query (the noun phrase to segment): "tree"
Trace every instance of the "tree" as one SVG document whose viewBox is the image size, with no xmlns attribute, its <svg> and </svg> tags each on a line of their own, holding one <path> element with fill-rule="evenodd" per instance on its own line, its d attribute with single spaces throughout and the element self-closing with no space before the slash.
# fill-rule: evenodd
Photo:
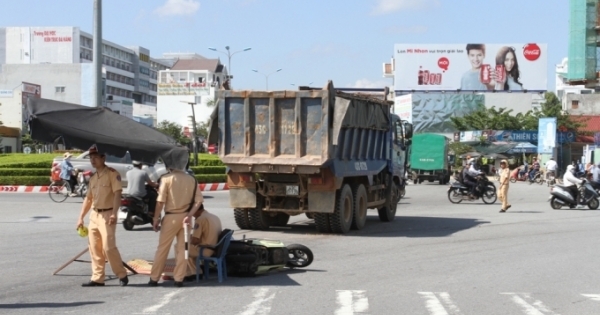
<svg viewBox="0 0 600 315">
<path fill-rule="evenodd" d="M 182 145 L 186 145 L 192 141 L 183 134 L 183 129 L 181 125 L 167 120 L 163 120 L 162 122 L 158 123 L 156 129 L 161 132 L 175 139 L 178 143 Z"/>
<path fill-rule="evenodd" d="M 518 130 L 522 129 L 520 116 L 511 116 L 512 110 L 507 110 L 503 108 L 496 109 L 495 106 L 488 108 L 480 104 L 477 110 L 469 114 L 462 117 L 450 117 L 451 121 L 455 128 L 460 131 L 471 130 Z"/>
<path fill-rule="evenodd" d="M 557 129 L 560 131 L 564 131 L 571 130 L 576 132 L 585 125 L 586 118 L 582 117 L 581 119 L 575 119 L 562 109 L 562 104 L 556 95 L 552 92 L 546 92 L 544 96 L 546 101 L 541 105 L 541 109 L 536 109 L 528 111 L 524 116 L 522 123 L 525 130 L 538 130 L 538 122 L 539 118 L 550 117 L 557 117 Z"/>
</svg>

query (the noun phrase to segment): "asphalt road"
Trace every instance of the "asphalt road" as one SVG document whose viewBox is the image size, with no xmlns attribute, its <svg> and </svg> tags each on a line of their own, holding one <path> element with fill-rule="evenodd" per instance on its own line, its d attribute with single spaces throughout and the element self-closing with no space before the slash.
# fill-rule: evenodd
<svg viewBox="0 0 600 315">
<path fill-rule="evenodd" d="M 265 237 L 308 246 L 315 254 L 315 262 L 306 269 L 280 271 L 252 278 L 230 278 L 220 285 L 214 275 L 207 281 L 176 289 L 169 280 L 154 288 L 147 288 L 148 276 L 130 276 L 129 287 L 118 287 L 118 280 L 111 278 L 103 288 L 81 288 L 80 284 L 88 281 L 91 272 L 89 263 L 75 262 L 52 277 L 52 272 L 87 246 L 87 241 L 76 234 L 75 225 L 81 203 L 77 198 L 61 204 L 52 203 L 46 194 L 0 194 L 0 270 L 4 276 L 0 282 L 0 314 L 51 314 L 74 313 L 97 314 L 337 314 L 407 314 L 411 315 L 508 314 L 538 315 L 543 314 L 600 314 L 600 211 L 580 210 L 552 210 L 547 201 L 549 187 L 517 183 L 512 185 L 509 195 L 513 207 L 506 213 L 499 213 L 500 204 L 484 205 L 481 201 L 456 205 L 448 203 L 445 185 L 412 185 L 408 187 L 406 199 L 402 199 L 395 222 L 379 223 L 376 212 L 372 209 L 365 229 L 345 235 L 316 234 L 312 221 L 303 216 L 292 217 L 290 228 L 262 232 L 237 230 L 228 201 L 228 192 L 206 193 L 206 208 L 221 217 L 224 227 L 236 229 L 234 237 Z M 118 246 L 125 261 L 135 258 L 152 260 L 158 237 L 148 226 L 129 231 L 118 228 Z M 81 259 L 90 259 L 86 253 Z"/>
</svg>

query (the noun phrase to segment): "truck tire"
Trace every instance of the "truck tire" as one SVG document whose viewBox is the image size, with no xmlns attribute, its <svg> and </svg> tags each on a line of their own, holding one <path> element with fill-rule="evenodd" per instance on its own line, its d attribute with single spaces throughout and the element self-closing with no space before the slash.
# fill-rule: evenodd
<svg viewBox="0 0 600 315">
<path fill-rule="evenodd" d="M 331 232 L 331 228 L 329 220 L 330 215 L 326 213 L 314 213 L 314 219 L 317 231 L 321 233 L 329 233 Z"/>
<path fill-rule="evenodd" d="M 348 184 L 344 184 L 341 190 L 338 191 L 337 194 L 336 206 L 334 212 L 330 217 L 330 223 L 332 232 L 337 233 L 346 233 L 350 230 L 352 223 L 354 211 L 354 199 L 352 194 L 352 190 Z"/>
<path fill-rule="evenodd" d="M 248 216 L 250 221 L 250 225 L 251 229 L 256 230 L 266 230 L 270 227 L 270 223 L 268 218 L 268 214 L 263 210 L 264 206 L 264 198 L 261 196 L 257 196 L 256 203 L 256 208 L 248 210 Z"/>
<path fill-rule="evenodd" d="M 380 221 L 387 222 L 392 222 L 395 218 L 397 208 L 397 204 L 399 200 L 398 192 L 399 190 L 396 185 L 390 176 L 389 183 L 388 181 L 386 191 L 385 195 L 389 197 L 388 198 L 382 207 L 378 209 L 378 213 Z"/>
<path fill-rule="evenodd" d="M 234 209 L 234 218 L 237 225 L 240 229 L 251 229 L 252 227 L 248 213 L 249 211 L 245 209 L 236 209 L 238 208 Z"/>
<path fill-rule="evenodd" d="M 354 201 L 354 205 L 353 218 L 351 228 L 354 230 L 359 230 L 363 228 L 366 224 L 367 212 L 367 206 L 368 198 L 365 186 L 363 184 L 359 184 L 353 191 Z"/>
</svg>

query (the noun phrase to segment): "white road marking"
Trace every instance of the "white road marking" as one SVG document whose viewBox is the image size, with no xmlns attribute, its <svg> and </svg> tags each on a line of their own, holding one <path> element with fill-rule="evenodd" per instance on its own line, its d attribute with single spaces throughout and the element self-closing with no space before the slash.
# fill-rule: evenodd
<svg viewBox="0 0 600 315">
<path fill-rule="evenodd" d="M 245 309 L 240 315 L 268 315 L 271 309 L 271 305 L 276 293 L 272 293 L 271 295 L 267 296 L 269 292 L 269 288 L 262 288 L 255 290 L 254 296 L 255 300 L 251 303 L 247 305 Z"/>
<path fill-rule="evenodd" d="M 437 292 L 438 296 L 433 292 L 418 292 L 422 297 L 426 299 L 426 307 L 431 315 L 460 315 L 461 313 L 460 309 L 454 303 L 447 292 Z M 447 306 L 448 310 L 444 307 L 444 303 Z"/>
<path fill-rule="evenodd" d="M 367 314 L 369 310 L 369 306 L 368 299 L 366 295 L 366 291 L 358 290 L 337 290 L 337 295 L 336 300 L 338 307 L 335 312 L 335 315 L 344 315 L 363 314 Z"/>
<path fill-rule="evenodd" d="M 530 315 L 559 315 L 554 312 L 547 307 L 539 300 L 535 300 L 527 293 L 517 293 L 507 292 L 500 294 L 506 295 L 510 295 L 512 300 L 524 310 L 525 314 Z"/>
<path fill-rule="evenodd" d="M 165 294 L 159 303 L 155 305 L 145 308 L 143 311 L 144 314 L 154 313 L 158 311 L 161 308 L 168 304 L 174 296 L 182 291 L 183 290 L 178 290 Z"/>
<path fill-rule="evenodd" d="M 600 294 L 580 294 L 583 296 L 587 297 L 592 300 L 595 301 L 596 301 L 600 302 Z"/>
</svg>

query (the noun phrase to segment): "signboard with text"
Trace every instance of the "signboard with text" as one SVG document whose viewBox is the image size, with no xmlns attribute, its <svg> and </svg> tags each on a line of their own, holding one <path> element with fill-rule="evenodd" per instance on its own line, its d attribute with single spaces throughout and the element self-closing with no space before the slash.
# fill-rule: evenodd
<svg viewBox="0 0 600 315">
<path fill-rule="evenodd" d="M 393 111 L 394 109 L 394 114 L 398 115 L 402 121 L 403 120 L 407 121 L 412 124 L 412 110 L 413 106 L 412 101 L 412 94 L 407 94 L 409 95 L 404 95 L 395 97 Z"/>
<path fill-rule="evenodd" d="M 541 154 L 552 154 L 554 148 L 556 144 L 556 135 L 557 121 L 556 117 L 550 117 L 546 118 L 539 118 L 538 135 L 538 148 L 537 152 Z"/>
<path fill-rule="evenodd" d="M 463 131 L 454 133 L 454 141 L 465 142 L 469 142 L 480 141 L 481 136 L 493 142 L 521 142 L 538 143 L 539 136 L 538 131 L 525 131 L 519 130 L 515 131 L 507 130 L 491 130 L 489 131 Z M 555 136 L 555 143 L 569 143 L 575 141 L 575 132 L 560 132 L 556 131 Z"/>
<path fill-rule="evenodd" d="M 524 44 L 490 44 L 474 43 L 472 44 L 396 44 L 394 48 L 395 70 L 395 91 L 477 91 L 481 92 L 490 91 L 547 91 L 547 45 L 534 43 Z"/>
</svg>

